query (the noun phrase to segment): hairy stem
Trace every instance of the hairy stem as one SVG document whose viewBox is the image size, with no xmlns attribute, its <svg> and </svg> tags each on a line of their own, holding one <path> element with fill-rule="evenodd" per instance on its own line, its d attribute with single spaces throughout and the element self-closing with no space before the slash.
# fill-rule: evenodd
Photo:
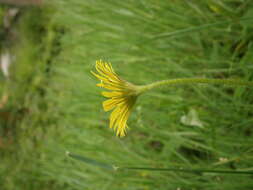
<svg viewBox="0 0 253 190">
<path fill-rule="evenodd" d="M 146 85 L 139 86 L 139 92 L 142 93 L 152 89 L 155 88 L 165 85 L 172 86 L 182 85 L 189 84 L 205 83 L 208 84 L 221 84 L 235 86 L 249 86 L 253 87 L 253 82 L 247 81 L 238 80 L 234 79 L 218 79 L 200 78 L 180 78 L 178 79 L 172 79 L 159 81 Z"/>
</svg>

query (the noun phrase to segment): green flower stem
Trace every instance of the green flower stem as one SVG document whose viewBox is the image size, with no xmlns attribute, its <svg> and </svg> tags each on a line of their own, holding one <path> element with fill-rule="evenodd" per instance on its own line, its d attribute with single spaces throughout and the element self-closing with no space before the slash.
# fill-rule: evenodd
<svg viewBox="0 0 253 190">
<path fill-rule="evenodd" d="M 181 78 L 177 79 L 174 79 L 158 81 L 150 84 L 146 85 L 139 86 L 139 90 L 138 88 L 140 94 L 150 90 L 154 88 L 160 87 L 164 85 L 171 86 L 183 85 L 190 84 L 204 83 L 207 84 L 219 84 L 235 86 L 249 86 L 253 87 L 253 82 L 249 81 L 245 81 L 233 79 L 219 79 L 201 78 Z"/>
</svg>

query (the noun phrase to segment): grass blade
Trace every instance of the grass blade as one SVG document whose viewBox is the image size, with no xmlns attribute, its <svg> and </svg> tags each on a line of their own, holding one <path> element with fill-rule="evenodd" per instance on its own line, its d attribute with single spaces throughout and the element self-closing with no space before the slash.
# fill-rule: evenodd
<svg viewBox="0 0 253 190">
<path fill-rule="evenodd" d="M 229 21 L 218 21 L 220 22 L 210 23 L 194 27 L 191 27 L 179 30 L 172 32 L 168 32 L 156 35 L 152 38 L 153 40 L 163 38 L 175 36 L 186 33 L 191 32 L 200 31 L 198 30 L 208 29 L 208 28 L 216 26 L 225 24 L 229 24 L 233 22 Z M 243 18 L 235 21 L 244 21 L 248 20 L 253 19 L 253 17 L 246 17 L 248 18 Z"/>
<path fill-rule="evenodd" d="M 98 167 L 106 169 L 115 170 L 141 170 L 154 171 L 173 172 L 192 173 L 198 174 L 207 173 L 211 173 L 230 174 L 240 174 L 253 175 L 253 171 L 232 170 L 220 170 L 202 169 L 191 169 L 173 168 L 161 168 L 143 167 L 124 167 L 111 165 L 103 162 L 97 161 L 93 159 L 85 157 L 67 152 L 66 154 L 72 158 Z"/>
</svg>

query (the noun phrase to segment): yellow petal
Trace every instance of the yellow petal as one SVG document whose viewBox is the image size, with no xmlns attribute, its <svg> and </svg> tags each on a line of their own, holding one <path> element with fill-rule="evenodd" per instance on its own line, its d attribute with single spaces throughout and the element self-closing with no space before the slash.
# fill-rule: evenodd
<svg viewBox="0 0 253 190">
<path fill-rule="evenodd" d="M 108 79 L 100 75 L 99 75 L 92 71 L 90 71 L 94 76 L 100 80 L 105 81 L 109 80 Z"/>
<path fill-rule="evenodd" d="M 116 124 L 117 126 L 117 131 L 116 135 L 121 137 L 124 136 L 125 136 L 126 132 L 127 126 L 126 124 L 128 119 L 130 115 L 132 106 L 127 105 L 122 113 L 121 113 L 119 121 L 118 119 Z"/>
<path fill-rule="evenodd" d="M 114 130 L 117 130 L 118 126 L 118 124 L 122 116 L 122 114 L 127 108 L 126 102 L 123 102 L 118 105 L 117 106 L 111 114 L 110 117 L 110 128 L 114 128 Z"/>
<path fill-rule="evenodd" d="M 115 123 L 117 119 L 119 114 L 120 114 L 120 107 L 119 106 L 115 108 L 110 115 L 110 128 L 112 128 L 116 129 Z"/>
<path fill-rule="evenodd" d="M 109 69 L 110 67 L 111 72 L 115 74 L 116 76 L 116 74 L 110 62 L 108 64 Z"/>
<path fill-rule="evenodd" d="M 126 102 L 123 103 L 117 107 L 118 109 L 117 114 L 116 112 L 113 116 L 112 114 L 113 127 L 115 131 L 116 129 L 117 133 L 121 130 L 120 129 L 124 128 L 124 126 L 121 126 L 121 123 L 124 119 L 125 115 L 128 111 L 128 104 L 127 106 Z"/>
<path fill-rule="evenodd" d="M 102 74 L 102 76 L 107 78 L 116 83 L 120 83 L 121 81 L 121 80 L 116 74 L 111 72 L 106 69 L 105 69 L 103 65 L 100 65 L 96 64 L 96 69 L 101 76 Z"/>
<path fill-rule="evenodd" d="M 106 63 L 108 62 L 104 62 L 101 60 L 97 61 L 96 62 L 96 67 L 97 65 L 100 69 L 101 67 L 101 70 L 105 69 L 106 70 L 111 73 L 112 73 L 117 77 L 118 77 L 116 73 L 115 73 L 113 68 L 110 62 Z"/>
<path fill-rule="evenodd" d="M 111 85 L 118 86 L 116 87 L 120 87 L 123 85 L 117 81 L 112 81 L 112 80 L 107 78 L 95 73 L 92 71 L 90 72 L 97 78 L 105 83 L 107 83 Z"/>
<path fill-rule="evenodd" d="M 104 111 L 109 111 L 113 109 L 116 105 L 118 105 L 124 101 L 124 99 L 120 98 L 116 98 L 118 99 L 109 99 L 103 102 L 103 105 Z"/>
<path fill-rule="evenodd" d="M 111 65 L 108 61 L 108 63 L 106 62 L 102 62 L 102 60 L 100 64 L 99 64 L 103 70 L 105 70 L 111 73 L 116 74 L 113 70 Z"/>
<path fill-rule="evenodd" d="M 105 92 L 102 92 L 102 95 L 107 98 L 117 97 L 121 97 L 125 94 L 124 93 L 120 91 L 107 92 L 103 91 Z"/>
<path fill-rule="evenodd" d="M 96 83 L 96 86 L 104 88 L 111 90 L 121 91 L 124 87 L 116 87 L 112 85 L 102 83 L 98 83 L 97 85 Z"/>
<path fill-rule="evenodd" d="M 121 137 L 124 136 L 125 136 L 126 132 L 126 124 L 128 117 L 123 116 L 122 115 L 120 120 L 118 120 L 117 126 L 117 130 L 116 135 Z M 130 113 L 129 111 L 126 113 Z"/>
</svg>

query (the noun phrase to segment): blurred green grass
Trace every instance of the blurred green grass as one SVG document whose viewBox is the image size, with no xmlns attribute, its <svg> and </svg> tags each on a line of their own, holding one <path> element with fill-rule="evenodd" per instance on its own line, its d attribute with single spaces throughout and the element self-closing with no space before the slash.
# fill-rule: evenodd
<svg viewBox="0 0 253 190">
<path fill-rule="evenodd" d="M 0 185 L 3 189 L 130 189 L 170 189 L 181 190 L 196 189 L 215 190 L 234 189 L 249 190 L 253 188 L 252 176 L 211 174 L 198 175 L 169 172 L 128 171 L 120 172 L 112 172 L 81 163 L 65 156 L 65 150 L 108 163 L 126 166 L 153 167 L 172 167 L 218 169 L 252 169 L 253 154 L 252 125 L 253 94 L 249 88 L 241 87 L 211 86 L 204 85 L 163 88 L 140 97 L 128 123 L 130 127 L 127 137 L 120 139 L 108 127 L 108 113 L 103 112 L 101 102 L 105 99 L 100 96 L 101 90 L 94 85 L 98 82 L 89 72 L 94 68 L 95 61 L 99 59 L 110 61 L 122 78 L 137 84 L 144 84 L 159 80 L 183 77 L 240 78 L 246 80 L 253 80 L 252 63 L 252 20 L 239 20 L 253 16 L 253 2 L 244 0 L 222 1 L 166 1 L 144 0 L 138 1 L 63 0 L 59 1 L 49 1 L 45 7 L 26 9 L 19 20 L 20 42 L 15 48 L 16 60 L 11 69 L 13 75 L 10 81 L 3 81 L 3 92 L 7 87 L 10 98 L 6 107 L 11 113 L 21 109 L 27 110 L 20 120 L 14 123 L 3 123 L 11 133 L 11 137 L 1 136 L 5 143 L 1 148 Z M 195 111 L 203 127 L 181 122 L 183 116 L 188 117 L 190 110 Z M 228 20 L 228 24 L 216 25 L 204 28 L 200 26 Z M 180 33 L 180 31 L 196 27 L 194 31 Z"/>
</svg>

